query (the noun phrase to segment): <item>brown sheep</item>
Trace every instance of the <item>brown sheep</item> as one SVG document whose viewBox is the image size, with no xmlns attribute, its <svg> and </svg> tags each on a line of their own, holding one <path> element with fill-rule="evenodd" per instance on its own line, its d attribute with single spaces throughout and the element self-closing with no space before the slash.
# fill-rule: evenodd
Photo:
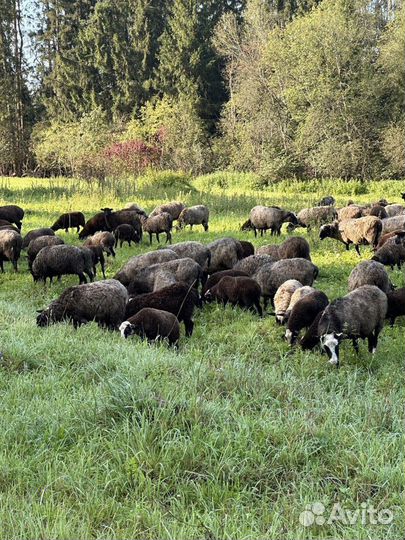
<svg viewBox="0 0 405 540">
<path fill-rule="evenodd" d="M 128 224 L 121 224 L 114 230 L 115 244 L 115 249 L 118 245 L 119 241 L 121 249 L 124 242 L 127 242 L 130 247 L 132 241 L 138 243 L 139 239 L 137 234 L 133 226 Z"/>
<path fill-rule="evenodd" d="M 205 292 L 204 299 L 207 301 L 216 300 L 222 302 L 225 306 L 229 301 L 233 306 L 237 305 L 243 308 L 247 308 L 255 312 L 255 308 L 260 317 L 263 315 L 262 308 L 260 304 L 261 289 L 257 282 L 249 277 L 239 276 L 224 276 L 220 281 Z"/>
<path fill-rule="evenodd" d="M 54 236 L 55 232 L 50 228 L 40 228 L 29 231 L 26 235 L 23 240 L 22 249 L 26 249 L 29 245 L 29 244 L 32 240 L 41 236 Z"/>
<path fill-rule="evenodd" d="M 177 347 L 180 335 L 180 327 L 176 316 L 169 312 L 153 308 L 144 308 L 121 324 L 119 328 L 122 336 L 125 339 L 132 335 L 136 335 L 151 342 L 158 340 L 168 340 L 169 344 Z"/>
<path fill-rule="evenodd" d="M 166 243 L 171 243 L 172 237 L 171 232 L 173 224 L 173 219 L 170 213 L 166 212 L 162 212 L 156 215 L 148 217 L 149 218 L 143 217 L 141 219 L 142 223 L 143 231 L 149 234 L 150 246 L 152 243 L 152 239 L 154 233 L 158 242 L 160 242 L 159 238 L 159 234 L 166 233 Z"/>
<path fill-rule="evenodd" d="M 10 261 L 17 273 L 18 269 L 17 263 L 21 253 L 22 245 L 23 240 L 20 234 L 12 230 L 2 230 L 0 233 L 0 268 L 2 273 L 4 273 L 3 261 Z"/>
<path fill-rule="evenodd" d="M 183 209 L 184 211 L 185 206 L 182 202 L 174 201 L 173 202 L 165 203 L 161 205 L 156 207 L 151 213 L 149 217 L 153 217 L 164 212 L 169 213 L 172 217 L 173 222 L 178 219 Z"/>
<path fill-rule="evenodd" d="M 41 249 L 46 246 L 57 245 L 64 244 L 64 240 L 57 236 L 41 236 L 31 241 L 27 249 L 28 266 L 31 271 L 33 262 L 35 258 Z"/>
<path fill-rule="evenodd" d="M 262 246 L 257 250 L 257 254 L 265 254 L 271 256 L 275 260 L 298 258 L 304 258 L 311 261 L 309 244 L 305 238 L 299 237 L 290 237 L 281 244 L 279 245 L 274 245 Z"/>
<path fill-rule="evenodd" d="M 382 229 L 382 221 L 378 218 L 374 216 L 367 216 L 361 218 L 345 220 L 340 222 L 336 221 L 330 224 L 324 225 L 320 228 L 320 239 L 323 240 L 328 237 L 338 240 L 345 244 L 347 251 L 350 244 L 354 244 L 357 253 L 360 257 L 359 245 L 369 245 L 376 246 L 380 237 Z"/>
<path fill-rule="evenodd" d="M 114 249 L 115 244 L 115 240 L 114 236 L 111 232 L 104 231 L 96 233 L 85 241 L 84 244 L 85 247 L 94 246 L 100 246 L 107 254 L 107 256 L 111 255 L 113 258 L 116 255 Z"/>
</svg>

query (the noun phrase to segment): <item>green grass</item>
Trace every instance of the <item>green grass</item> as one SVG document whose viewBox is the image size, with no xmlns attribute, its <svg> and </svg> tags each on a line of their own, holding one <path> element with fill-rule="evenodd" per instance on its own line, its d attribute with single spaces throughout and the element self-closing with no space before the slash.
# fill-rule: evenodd
<svg viewBox="0 0 405 540">
<path fill-rule="evenodd" d="M 123 341 L 118 334 L 103 332 L 94 323 L 76 330 L 62 323 L 43 330 L 35 326 L 35 310 L 44 307 L 66 287 L 77 283 L 77 277 L 64 277 L 61 284 L 34 284 L 23 259 L 16 275 L 6 262 L 6 273 L 0 276 L 0 349 L 3 354 L 0 370 L 1 415 L 0 442 L 0 538 L 240 539 L 281 538 L 402 539 L 405 533 L 403 509 L 403 424 L 405 339 L 403 320 L 383 330 L 377 354 L 371 359 L 363 344 L 358 358 L 347 343 L 343 345 L 341 370 L 333 369 L 319 352 L 290 351 L 272 317 L 260 319 L 245 311 L 212 305 L 197 313 L 194 337 L 182 338 L 179 353 L 162 345 L 150 346 L 137 340 Z M 17 203 L 25 208 L 24 230 L 49 225 L 62 211 L 82 210 L 89 216 L 107 204 L 115 208 L 134 200 L 149 210 L 165 200 L 177 198 L 188 204 L 206 203 L 211 209 L 210 232 L 174 232 L 174 242 L 194 239 L 206 242 L 225 235 L 251 240 L 257 246 L 274 241 L 270 236 L 254 240 L 253 233 L 240 233 L 239 227 L 254 204 L 278 204 L 296 210 L 312 204 L 325 194 L 337 194 L 338 203 L 375 200 L 383 196 L 398 203 L 404 182 L 284 182 L 259 191 L 254 175 L 217 174 L 195 179 L 151 174 L 137 182 L 120 182 L 97 185 L 66 179 L 0 179 L 0 204 Z M 320 275 L 316 284 L 333 299 L 347 292 L 347 277 L 360 258 L 331 239 L 321 243 L 314 234 L 308 237 Z M 388 525 L 334 522 L 304 528 L 298 519 L 307 504 L 323 502 L 327 516 L 338 501 L 346 511 L 360 509 L 363 503 L 394 512 L 394 520 Z M 129 257 L 151 249 L 145 245 L 118 250 L 117 260 L 109 261 L 107 277 L 111 277 Z M 398 286 L 404 286 L 404 273 L 389 271 Z M 65 240 L 78 244 L 76 234 L 59 233 Z M 363 247 L 362 259 L 370 258 L 370 250 Z"/>
</svg>

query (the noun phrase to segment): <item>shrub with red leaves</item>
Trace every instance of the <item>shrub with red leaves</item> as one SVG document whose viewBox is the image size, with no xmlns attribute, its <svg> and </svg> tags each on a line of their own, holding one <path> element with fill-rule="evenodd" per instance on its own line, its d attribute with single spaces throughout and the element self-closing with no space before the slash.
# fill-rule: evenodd
<svg viewBox="0 0 405 540">
<path fill-rule="evenodd" d="M 104 149 L 103 156 L 109 164 L 108 168 L 110 169 L 111 173 L 138 174 L 147 168 L 158 165 L 161 153 L 158 147 L 150 145 L 141 140 L 131 140 L 129 141 L 115 143 Z"/>
</svg>

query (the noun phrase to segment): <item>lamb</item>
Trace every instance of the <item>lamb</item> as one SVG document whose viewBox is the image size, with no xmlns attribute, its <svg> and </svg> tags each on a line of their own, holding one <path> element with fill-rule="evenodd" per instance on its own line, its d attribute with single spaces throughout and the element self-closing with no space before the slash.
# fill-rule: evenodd
<svg viewBox="0 0 405 540">
<path fill-rule="evenodd" d="M 149 234 L 150 246 L 152 243 L 152 237 L 154 233 L 158 242 L 159 242 L 159 234 L 166 232 L 166 243 L 171 242 L 172 237 L 171 232 L 173 224 L 173 219 L 171 215 L 167 212 L 162 212 L 156 215 L 148 217 L 149 218 L 143 217 L 141 219 L 142 223 L 143 231 Z"/>
<path fill-rule="evenodd" d="M 241 243 L 242 249 L 242 258 L 246 258 L 247 257 L 255 254 L 255 249 L 252 243 L 248 241 L 240 240 L 239 241 L 240 245 Z"/>
<path fill-rule="evenodd" d="M 174 314 L 165 311 L 152 308 L 144 308 L 121 324 L 119 329 L 123 338 L 126 339 L 132 335 L 137 335 L 143 339 L 146 339 L 150 342 L 158 340 L 163 340 L 167 339 L 170 345 L 177 347 L 180 335 L 180 329 L 179 322 Z"/>
<path fill-rule="evenodd" d="M 113 232 L 120 224 L 128 224 L 134 227 L 139 243 L 142 239 L 142 229 L 140 217 L 136 211 L 130 210 L 120 210 L 115 212 L 110 208 L 103 208 L 101 212 L 97 214 L 88 220 L 79 234 L 79 239 L 83 239 L 100 231 L 104 231 Z"/>
<path fill-rule="evenodd" d="M 40 236 L 40 237 L 33 239 L 30 243 L 27 250 L 28 266 L 31 271 L 33 261 L 41 249 L 46 246 L 56 245 L 60 245 L 64 244 L 63 239 L 57 236 Z"/>
<path fill-rule="evenodd" d="M 126 288 L 119 282 L 113 279 L 76 286 L 68 288 L 44 310 L 39 310 L 39 314 L 37 317 L 37 326 L 44 327 L 57 322 L 69 321 L 76 327 L 94 320 L 101 326 L 112 330 L 116 330 L 125 317 L 125 309 L 128 299 L 128 294 Z"/>
<path fill-rule="evenodd" d="M 4 261 L 9 261 L 12 263 L 13 267 L 16 272 L 18 271 L 18 267 L 17 263 L 21 253 L 22 245 L 23 240 L 20 234 L 12 230 L 2 230 L 0 233 L 0 268 L 2 273 L 4 273 Z"/>
<path fill-rule="evenodd" d="M 230 276 L 225 276 L 216 284 L 206 291 L 204 298 L 207 302 L 213 299 L 222 302 L 225 306 L 229 301 L 233 306 L 237 305 L 254 311 L 254 307 L 259 315 L 259 316 L 263 316 L 262 308 L 260 304 L 261 290 L 257 282 L 249 277 L 239 276 L 234 277 Z"/>
<path fill-rule="evenodd" d="M 387 294 L 388 304 L 388 308 L 386 317 L 390 320 L 391 327 L 393 326 L 396 318 L 405 315 L 405 287 L 392 291 Z"/>
<path fill-rule="evenodd" d="M 203 286 L 201 294 L 201 299 L 204 300 L 205 293 L 211 288 L 219 282 L 223 277 L 227 276 L 236 277 L 241 276 L 248 277 L 248 273 L 241 271 L 232 269 L 230 270 L 225 270 L 217 272 L 211 275 Z"/>
<path fill-rule="evenodd" d="M 274 297 L 274 304 L 276 321 L 281 325 L 284 321 L 284 317 L 287 310 L 290 304 L 291 297 L 297 289 L 304 287 L 300 282 L 294 279 L 284 281 L 277 290 Z"/>
<path fill-rule="evenodd" d="M 315 289 L 311 286 L 303 286 L 296 289 L 292 295 L 287 309 L 286 310 L 283 320 L 282 319 L 282 324 L 286 324 L 288 321 L 292 311 L 294 307 L 301 299 L 315 291 Z"/>
<path fill-rule="evenodd" d="M 176 201 L 172 201 L 174 202 L 165 203 L 155 208 L 151 213 L 149 217 L 153 217 L 164 212 L 170 213 L 173 221 L 178 219 L 181 213 L 186 207 L 182 202 Z"/>
<path fill-rule="evenodd" d="M 102 247 L 98 245 L 89 245 L 82 248 L 91 251 L 92 269 L 95 277 L 97 273 L 96 265 L 99 263 L 102 271 L 103 278 L 106 279 L 105 270 L 105 263 L 104 252 Z"/>
<path fill-rule="evenodd" d="M 179 258 L 189 257 L 198 263 L 205 272 L 207 271 L 210 264 L 211 258 L 211 252 L 209 248 L 205 245 L 199 242 L 195 241 L 188 241 L 170 245 L 170 250 L 176 253 Z"/>
<path fill-rule="evenodd" d="M 252 255 L 241 260 L 236 263 L 233 269 L 239 271 L 245 272 L 248 276 L 253 276 L 258 270 L 261 266 L 274 263 L 277 260 L 268 255 L 261 255 Z"/>
<path fill-rule="evenodd" d="M 318 268 L 312 263 L 305 259 L 299 258 L 293 259 L 285 259 L 277 262 L 264 265 L 252 276 L 259 284 L 262 290 L 262 295 L 264 298 L 265 308 L 269 299 L 272 301 L 277 290 L 284 282 L 290 279 L 295 279 L 304 285 L 312 285 L 319 272 Z"/>
<path fill-rule="evenodd" d="M 101 231 L 96 233 L 92 236 L 88 238 L 84 243 L 84 247 L 95 246 L 100 246 L 107 254 L 107 256 L 111 255 L 113 258 L 116 255 L 114 250 L 115 242 L 115 238 L 113 234 L 109 232 L 105 231 Z"/>
<path fill-rule="evenodd" d="M 381 262 L 370 260 L 368 261 L 364 261 L 358 264 L 352 271 L 348 279 L 348 290 L 352 291 L 364 285 L 372 285 L 378 287 L 386 294 L 391 291 L 393 287 L 386 270 Z"/>
<path fill-rule="evenodd" d="M 290 345 L 294 345 L 301 330 L 304 328 L 308 329 L 312 324 L 319 313 L 324 311 L 329 302 L 326 294 L 321 291 L 315 290 L 303 297 L 294 305 L 288 320 L 285 336 L 287 341 Z"/>
<path fill-rule="evenodd" d="M 336 202 L 333 196 L 326 196 L 321 199 L 317 206 L 334 206 Z"/>
<path fill-rule="evenodd" d="M 80 227 L 84 227 L 85 223 L 85 215 L 81 212 L 71 212 L 69 213 L 65 213 L 60 216 L 51 227 L 52 230 L 56 231 L 61 229 L 65 229 L 66 233 L 68 233 L 69 228 L 76 228 L 78 233 L 80 231 Z"/>
<path fill-rule="evenodd" d="M 295 258 L 304 258 L 311 261 L 309 244 L 305 238 L 299 237 L 292 237 L 285 240 L 281 245 L 269 245 L 260 247 L 257 251 L 258 254 L 265 254 L 269 255 L 276 260 Z"/>
<path fill-rule="evenodd" d="M 115 249 L 118 245 L 119 241 L 121 249 L 124 242 L 127 242 L 130 247 L 132 241 L 138 244 L 139 240 L 138 235 L 135 230 L 133 226 L 128 224 L 122 224 L 115 228 L 114 232 L 115 242 Z"/>
<path fill-rule="evenodd" d="M 213 241 L 206 246 L 210 249 L 211 255 L 211 259 L 208 271 L 209 274 L 219 271 L 233 268 L 237 262 L 239 260 L 243 258 L 243 249 L 239 241 L 232 238 L 226 237 Z"/>
<path fill-rule="evenodd" d="M 4 206 L 0 206 L 0 219 L 5 220 L 12 224 L 15 224 L 20 231 L 22 227 L 22 221 L 24 217 L 25 212 L 22 208 L 16 205 L 6 205 Z"/>
<path fill-rule="evenodd" d="M 39 228 L 30 231 L 26 234 L 23 240 L 22 249 L 26 249 L 29 245 L 32 240 L 41 236 L 55 236 L 55 232 L 50 228 Z"/>
<path fill-rule="evenodd" d="M 375 252 L 375 254 L 372 258 L 372 260 L 377 261 L 381 263 L 386 266 L 390 266 L 393 271 L 395 264 L 399 270 L 401 266 L 405 261 L 405 246 L 401 243 L 394 243 L 387 242 L 385 245 Z"/>
<path fill-rule="evenodd" d="M 333 238 L 345 244 L 347 251 L 350 244 L 354 244 L 357 253 L 360 257 L 359 245 L 369 245 L 376 246 L 382 231 L 382 221 L 378 218 L 374 216 L 367 216 L 361 218 L 342 221 L 340 222 L 336 221 L 330 224 L 324 225 L 320 228 L 320 239 L 323 240 L 328 237 Z"/>
<path fill-rule="evenodd" d="M 174 260 L 179 258 L 175 252 L 169 249 L 164 249 L 147 253 L 130 258 L 124 266 L 118 271 L 114 277 L 116 279 L 126 286 L 134 279 L 139 271 L 152 265 L 169 261 Z"/>
<path fill-rule="evenodd" d="M 193 225 L 203 225 L 204 231 L 208 231 L 209 210 L 206 206 L 202 205 L 198 205 L 187 208 L 184 208 L 179 215 L 178 220 L 179 228 L 182 229 L 189 225 L 192 231 Z"/>
<path fill-rule="evenodd" d="M 337 210 L 338 217 L 338 221 L 342 221 L 355 219 L 363 217 L 363 207 L 356 205 L 352 204 L 345 207 L 341 208 Z"/>
<path fill-rule="evenodd" d="M 43 280 L 45 284 L 48 276 L 51 282 L 56 275 L 59 279 L 61 275 L 74 274 L 78 276 L 81 283 L 88 283 L 84 273 L 86 273 L 91 281 L 93 278 L 92 265 L 88 263 L 88 259 L 80 248 L 74 246 L 61 244 L 63 245 L 47 246 L 42 248 L 37 255 L 33 262 L 31 271 L 34 281 Z"/>
<path fill-rule="evenodd" d="M 405 214 L 405 206 L 400 204 L 390 204 L 385 207 L 386 213 L 387 213 L 387 217 L 394 217 Z"/>
<path fill-rule="evenodd" d="M 253 228 L 255 236 L 257 236 L 257 230 L 259 230 L 262 236 L 264 231 L 270 229 L 272 235 L 280 235 L 282 224 L 286 222 L 290 222 L 297 226 L 298 222 L 297 217 L 291 212 L 275 207 L 259 206 L 254 207 L 251 211 L 249 218 Z"/>
<path fill-rule="evenodd" d="M 183 282 L 197 289 L 202 279 L 203 272 L 199 264 L 189 258 L 183 258 L 153 265 L 138 271 L 135 277 L 128 286 L 128 290 L 131 295 L 157 291 L 165 287 L 179 282 Z"/>
<path fill-rule="evenodd" d="M 382 220 L 382 234 L 384 234 L 395 231 L 396 230 L 401 230 L 405 229 L 405 214 L 389 218 Z"/>
<path fill-rule="evenodd" d="M 319 321 L 318 330 L 322 347 L 326 352 L 332 365 L 339 366 L 339 345 L 343 339 L 351 339 L 356 351 L 358 351 L 358 339 L 368 339 L 368 351 L 374 353 L 377 347 L 379 335 L 383 327 L 387 311 L 388 303 L 386 294 L 377 287 L 370 285 L 363 285 L 345 296 L 332 302 L 324 311 Z"/>
<path fill-rule="evenodd" d="M 405 231 L 401 230 L 397 230 L 389 233 L 387 233 L 381 236 L 377 245 L 375 248 L 375 251 L 379 250 L 380 248 L 388 242 L 392 243 L 396 241 L 398 236 L 401 242 L 404 240 L 405 235 Z"/>
<path fill-rule="evenodd" d="M 297 217 L 299 227 L 305 227 L 309 229 L 313 226 L 318 226 L 332 221 L 337 219 L 337 212 L 334 206 L 326 205 L 324 206 L 318 206 L 309 208 L 305 208 L 298 212 Z M 289 230 L 293 227 L 289 226 Z"/>
<path fill-rule="evenodd" d="M 146 307 L 163 310 L 171 313 L 175 315 L 179 322 L 184 322 L 186 336 L 189 337 L 193 334 L 194 323 L 192 318 L 195 306 L 199 305 L 199 300 L 198 295 L 195 289 L 184 283 L 175 283 L 156 292 L 142 294 L 130 299 L 126 307 L 125 318 L 128 319 L 137 313 L 142 309 Z"/>
</svg>

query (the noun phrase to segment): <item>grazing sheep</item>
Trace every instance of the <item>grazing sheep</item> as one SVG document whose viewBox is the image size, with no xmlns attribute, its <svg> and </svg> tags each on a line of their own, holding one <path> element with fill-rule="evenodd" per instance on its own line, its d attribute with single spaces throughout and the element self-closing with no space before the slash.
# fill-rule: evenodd
<svg viewBox="0 0 405 540">
<path fill-rule="evenodd" d="M 173 221 L 177 220 L 182 212 L 186 207 L 182 202 L 174 201 L 173 202 L 165 203 L 155 208 L 151 213 L 149 217 L 153 217 L 159 214 L 166 212 L 171 215 Z"/>
<path fill-rule="evenodd" d="M 137 335 L 143 339 L 146 339 L 150 342 L 158 340 L 163 340 L 167 339 L 170 345 L 178 346 L 180 334 L 180 326 L 176 316 L 169 312 L 153 308 L 144 308 L 121 324 L 119 329 L 123 338 L 126 339 L 132 335 Z"/>
<path fill-rule="evenodd" d="M 179 322 L 184 322 L 186 336 L 191 336 L 194 328 L 193 315 L 194 309 L 199 303 L 198 295 L 194 288 L 184 283 L 175 283 L 156 292 L 141 294 L 130 299 L 126 307 L 125 318 L 127 319 L 139 312 L 142 308 L 148 307 L 158 309 L 169 312 L 175 315 Z"/>
<path fill-rule="evenodd" d="M 126 204 L 124 210 L 131 210 L 137 213 L 138 215 L 147 217 L 147 215 L 144 209 L 135 203 L 131 202 Z"/>
<path fill-rule="evenodd" d="M 269 245 L 264 245 L 258 248 L 256 254 L 258 256 L 267 256 L 271 257 L 274 261 L 280 260 L 279 253 L 279 245 L 271 244 L 267 244 Z"/>
<path fill-rule="evenodd" d="M 248 273 L 241 271 L 232 269 L 230 270 L 225 270 L 217 272 L 211 275 L 203 286 L 202 290 L 201 295 L 202 300 L 204 300 L 204 296 L 207 290 L 208 290 L 218 283 L 223 277 L 227 276 L 236 277 L 241 276 L 248 277 Z"/>
<path fill-rule="evenodd" d="M 269 207 L 258 205 L 251 210 L 249 218 L 253 228 L 255 236 L 257 236 L 257 230 L 259 230 L 262 236 L 264 231 L 270 229 L 272 235 L 280 235 L 282 224 L 286 222 L 292 223 L 296 226 L 298 224 L 297 217 L 291 212 L 275 207 Z"/>
<path fill-rule="evenodd" d="M 79 239 L 83 239 L 100 231 L 104 231 L 113 232 L 120 224 L 128 224 L 133 226 L 136 232 L 139 243 L 142 239 L 142 229 L 140 217 L 136 211 L 130 210 L 120 210 L 115 212 L 110 208 L 105 208 L 99 213 L 98 213 L 87 221 L 79 234 Z"/>
<path fill-rule="evenodd" d="M 324 225 L 320 228 L 320 239 L 323 240 L 328 237 L 338 240 L 345 244 L 347 251 L 350 244 L 354 244 L 357 253 L 360 257 L 359 245 L 371 245 L 375 247 L 377 245 L 382 229 L 382 221 L 378 218 L 374 216 L 367 216 L 361 218 L 342 221 L 336 221 L 330 224 Z"/>
<path fill-rule="evenodd" d="M 300 345 L 303 350 L 313 350 L 316 346 L 320 344 L 319 327 L 319 322 L 325 310 L 321 310 L 316 316 L 304 335 L 300 340 Z"/>
<path fill-rule="evenodd" d="M 116 255 L 114 250 L 115 242 L 115 237 L 111 232 L 103 231 L 96 233 L 85 241 L 84 244 L 85 247 L 94 246 L 100 246 L 107 254 L 107 256 L 111 255 L 113 258 Z"/>
<path fill-rule="evenodd" d="M 272 301 L 277 290 L 284 282 L 291 279 L 295 279 L 304 285 L 312 285 L 319 272 L 318 268 L 312 263 L 305 259 L 299 258 L 293 259 L 285 259 L 274 263 L 263 265 L 252 277 L 258 282 L 261 287 L 265 305 L 265 308 L 269 299 Z"/>
<path fill-rule="evenodd" d="M 96 265 L 99 263 L 102 271 L 103 278 L 106 279 L 105 270 L 105 263 L 104 252 L 102 247 L 98 245 L 94 246 L 93 244 L 81 249 L 86 249 L 90 250 L 92 259 L 92 263 L 93 273 L 95 277 L 97 273 Z"/>
<path fill-rule="evenodd" d="M 183 258 L 153 265 L 138 271 L 135 277 L 128 286 L 128 290 L 131 295 L 146 293 L 156 291 L 175 283 L 182 282 L 197 289 L 202 279 L 203 273 L 200 265 L 190 258 Z"/>
<path fill-rule="evenodd" d="M 235 265 L 233 269 L 239 271 L 245 272 L 248 276 L 253 276 L 258 270 L 261 266 L 269 264 L 276 262 L 276 259 L 268 255 L 263 255 L 252 255 L 243 259 L 239 260 Z"/>
<path fill-rule="evenodd" d="M 307 295 L 301 298 L 294 306 L 288 320 L 285 336 L 287 341 L 290 345 L 294 345 L 301 330 L 310 328 L 315 319 L 319 313 L 324 311 L 329 302 L 326 294 L 321 291 L 314 290 Z"/>
<path fill-rule="evenodd" d="M 60 245 L 64 244 L 63 239 L 57 236 L 40 236 L 40 237 L 33 239 L 30 243 L 27 249 L 28 266 L 31 271 L 32 264 L 40 250 L 44 247 L 54 245 Z"/>
<path fill-rule="evenodd" d="M 372 285 L 378 287 L 386 294 L 392 290 L 393 286 L 385 268 L 380 262 L 370 260 L 368 261 L 364 261 L 358 264 L 351 272 L 348 279 L 348 290 L 352 291 L 364 285 Z"/>
<path fill-rule="evenodd" d="M 246 258 L 247 257 L 255 254 L 255 249 L 252 243 L 248 241 L 240 240 L 239 241 L 242 247 L 243 255 L 242 253 L 242 258 Z"/>
<path fill-rule="evenodd" d="M 48 277 L 49 277 L 51 284 L 54 276 L 59 278 L 63 275 L 73 274 L 79 276 L 80 283 L 87 283 L 84 273 L 88 275 L 91 281 L 93 278 L 92 265 L 89 266 L 88 259 L 83 251 L 79 247 L 68 245 L 63 245 L 47 246 L 42 248 L 37 255 L 33 262 L 31 271 L 34 281 L 43 280 L 45 284 Z"/>
<path fill-rule="evenodd" d="M 130 258 L 124 266 L 117 273 L 113 278 L 116 279 L 126 286 L 135 278 L 140 270 L 156 264 L 174 260 L 179 258 L 175 252 L 170 249 L 164 249 L 147 253 Z"/>
<path fill-rule="evenodd" d="M 15 224 L 20 231 L 22 227 L 22 221 L 24 217 L 25 212 L 22 208 L 16 205 L 7 205 L 3 206 L 0 206 L 0 219 L 7 221 L 12 224 Z"/>
<path fill-rule="evenodd" d="M 377 245 L 375 248 L 375 251 L 379 250 L 380 248 L 388 242 L 394 242 L 397 240 L 397 236 L 402 242 L 403 240 L 405 235 L 405 231 L 401 230 L 397 230 L 389 233 L 387 233 L 381 236 Z"/>
<path fill-rule="evenodd" d="M 292 311 L 296 303 L 300 301 L 301 299 L 315 291 L 315 289 L 311 286 L 301 286 L 292 294 L 288 308 L 287 308 L 283 319 L 281 324 L 286 324 L 288 321 Z"/>
<path fill-rule="evenodd" d="M 384 234 L 398 230 L 402 230 L 405 229 L 405 214 L 389 218 L 382 220 L 382 234 Z"/>
<path fill-rule="evenodd" d="M 276 321 L 281 325 L 284 321 L 285 314 L 290 304 L 291 298 L 297 289 L 304 287 L 300 282 L 294 279 L 284 281 L 277 290 L 274 297 L 274 304 Z"/>
<path fill-rule="evenodd" d="M 209 248 L 205 245 L 199 242 L 195 241 L 188 241 L 170 245 L 169 249 L 177 254 L 178 258 L 183 258 L 188 257 L 192 259 L 198 263 L 205 272 L 207 271 L 210 264 L 211 256 L 211 252 Z M 167 249 L 165 248 L 159 248 L 162 249 Z"/>
<path fill-rule="evenodd" d="M 47 309 L 40 311 L 37 320 L 37 325 L 41 327 L 47 326 L 54 323 L 65 321 L 69 321 L 76 327 L 94 320 L 102 327 L 106 327 L 112 330 L 117 329 L 120 324 L 124 319 L 125 315 L 125 309 L 128 299 L 128 294 L 125 287 L 120 283 L 112 278 L 108 280 L 75 286 L 67 288 L 58 298 L 52 302 Z"/>
<path fill-rule="evenodd" d="M 405 315 L 405 287 L 392 291 L 387 294 L 388 304 L 388 308 L 386 317 L 390 320 L 391 327 L 393 326 L 396 318 Z"/>
<path fill-rule="evenodd" d="M 81 212 L 71 212 L 69 213 L 65 213 L 60 216 L 51 227 L 52 230 L 56 231 L 61 229 L 65 229 L 66 233 L 68 233 L 69 228 L 76 228 L 78 233 L 80 231 L 80 227 L 84 227 L 85 223 L 85 215 Z"/>
<path fill-rule="evenodd" d="M 352 204 L 345 207 L 341 208 L 337 210 L 338 217 L 338 221 L 342 221 L 355 219 L 360 218 L 363 216 L 363 208 L 364 207 Z"/>
<path fill-rule="evenodd" d="M 334 206 L 336 202 L 333 196 L 326 196 L 321 199 L 317 206 Z"/>
<path fill-rule="evenodd" d="M 206 301 L 215 300 L 222 302 L 225 306 L 229 301 L 233 306 L 237 305 L 243 308 L 251 309 L 254 312 L 256 310 L 260 317 L 263 315 L 262 309 L 260 304 L 261 290 L 257 282 L 249 277 L 239 276 L 234 277 L 230 276 L 225 276 L 216 284 L 206 291 L 204 298 Z"/>
<path fill-rule="evenodd" d="M 133 226 L 128 224 L 121 224 L 114 230 L 115 244 L 115 249 L 118 245 L 118 242 L 120 242 L 120 247 L 122 248 L 124 242 L 127 242 L 130 247 L 132 241 L 138 244 L 139 240 L 138 235 Z"/>
<path fill-rule="evenodd" d="M 172 237 L 171 232 L 173 224 L 173 219 L 170 213 L 166 212 L 162 212 L 156 215 L 148 217 L 149 218 L 143 217 L 141 219 L 142 223 L 143 231 L 149 234 L 150 246 L 152 243 L 152 237 L 154 233 L 158 242 L 159 242 L 159 234 L 166 233 L 166 243 L 171 242 Z"/>
<path fill-rule="evenodd" d="M 377 250 L 371 260 L 377 261 L 381 263 L 386 266 L 390 266 L 393 271 L 395 264 L 399 270 L 401 266 L 405 261 L 405 247 L 401 242 L 400 244 L 387 242 L 384 246 Z"/>
<path fill-rule="evenodd" d="M 209 210 L 206 206 L 202 205 L 198 205 L 188 208 L 184 208 L 181 212 L 178 219 L 179 228 L 182 229 L 189 225 L 192 231 L 193 225 L 203 225 L 204 231 L 208 231 L 209 214 Z"/>
<path fill-rule="evenodd" d="M 336 219 L 337 219 L 337 212 L 334 206 L 324 205 L 326 206 L 319 206 L 307 208 L 302 209 L 297 215 L 298 225 L 300 227 L 305 227 L 309 229 L 313 226 L 318 226 L 322 224 L 328 223 Z M 289 231 L 295 227 L 289 227 Z"/>
<path fill-rule="evenodd" d="M 260 247 L 257 251 L 258 254 L 266 254 L 277 260 L 295 258 L 304 258 L 311 261 L 309 244 L 305 238 L 299 237 L 292 237 L 285 240 L 281 245 L 269 245 Z"/>
<path fill-rule="evenodd" d="M 237 262 L 239 260 L 243 258 L 243 249 L 239 241 L 232 238 L 221 238 L 210 243 L 206 246 L 210 249 L 211 255 L 211 259 L 208 271 L 209 274 L 219 271 L 233 268 Z"/>
<path fill-rule="evenodd" d="M 394 217 L 405 214 L 405 206 L 400 204 L 390 204 L 385 207 L 386 213 L 387 213 L 387 217 Z"/>
<path fill-rule="evenodd" d="M 12 264 L 15 271 L 17 272 L 18 268 L 17 264 L 19 259 L 22 247 L 22 238 L 20 234 L 12 230 L 2 230 L 0 233 L 0 268 L 2 273 L 4 273 L 4 261 L 10 261 Z"/>
<path fill-rule="evenodd" d="M 254 230 L 252 223 L 250 219 L 248 219 L 241 225 L 240 230 L 244 232 L 245 232 L 249 231 Z"/>
<path fill-rule="evenodd" d="M 351 339 L 357 353 L 358 350 L 358 339 L 368 339 L 368 351 L 374 353 L 377 347 L 379 335 L 384 325 L 388 303 L 386 294 L 377 287 L 369 285 L 363 285 L 345 296 L 334 301 L 326 307 L 319 321 L 318 330 L 322 347 L 326 352 L 329 358 L 329 362 L 334 365 L 339 366 L 339 345 L 343 339 Z"/>
<path fill-rule="evenodd" d="M 50 228 L 39 228 L 30 231 L 26 234 L 23 240 L 22 249 L 26 249 L 29 245 L 32 240 L 41 236 L 55 236 L 55 232 Z"/>
</svg>

